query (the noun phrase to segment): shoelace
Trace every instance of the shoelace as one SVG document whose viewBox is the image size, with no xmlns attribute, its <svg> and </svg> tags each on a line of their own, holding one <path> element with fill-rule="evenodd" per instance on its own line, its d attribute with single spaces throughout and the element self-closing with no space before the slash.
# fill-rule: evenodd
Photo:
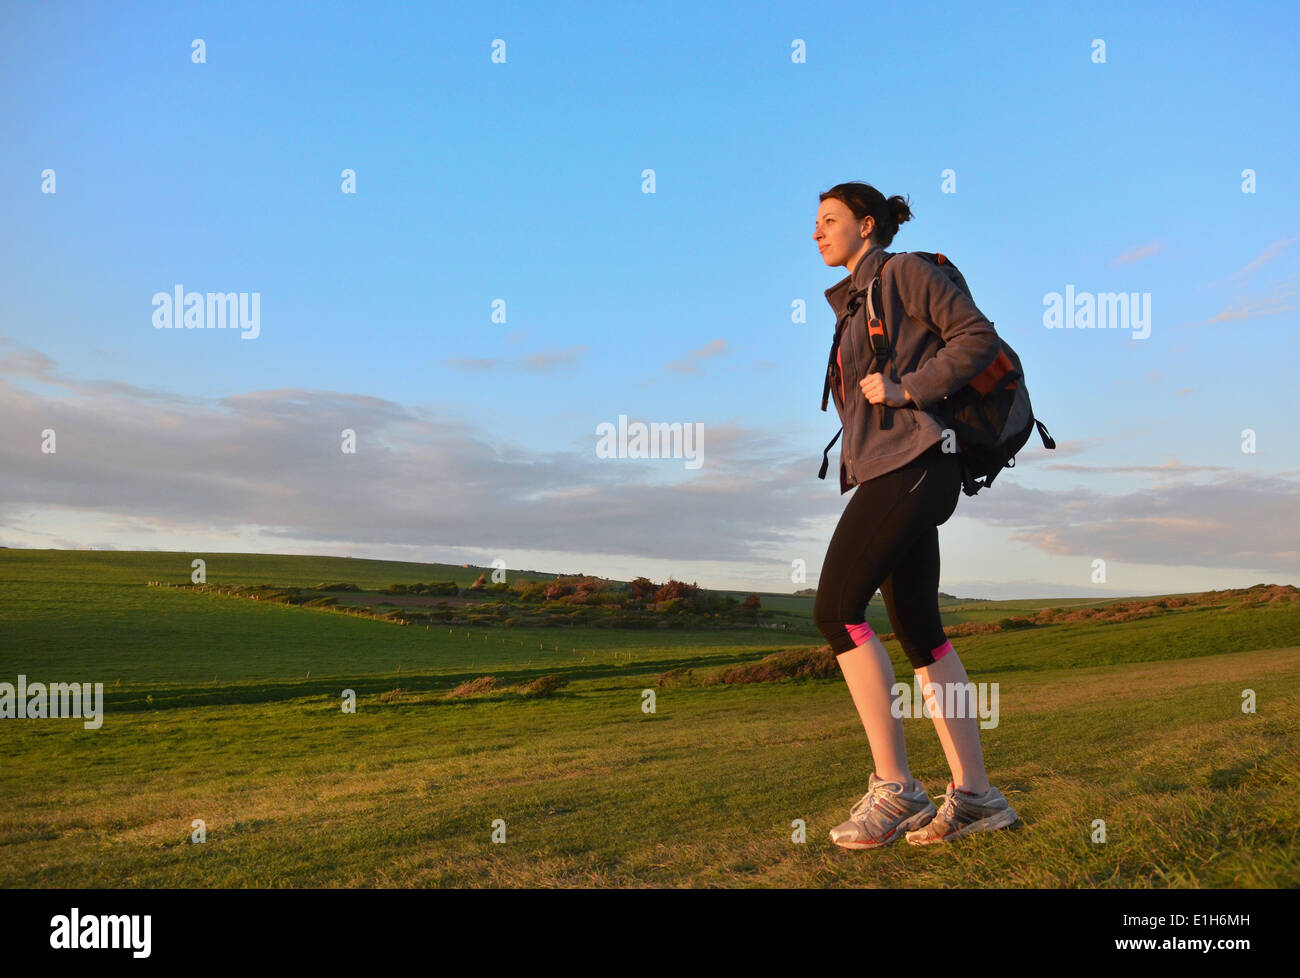
<svg viewBox="0 0 1300 978">
<path fill-rule="evenodd" d="M 947 824 L 952 824 L 954 819 L 958 802 L 957 791 L 954 785 L 946 794 L 945 800 L 939 812 L 937 817 L 941 819 Z"/>
<path fill-rule="evenodd" d="M 879 781 L 850 809 L 850 818 L 853 818 L 870 810 L 873 804 L 876 795 L 884 792 L 885 786 L 888 782 Z"/>
</svg>

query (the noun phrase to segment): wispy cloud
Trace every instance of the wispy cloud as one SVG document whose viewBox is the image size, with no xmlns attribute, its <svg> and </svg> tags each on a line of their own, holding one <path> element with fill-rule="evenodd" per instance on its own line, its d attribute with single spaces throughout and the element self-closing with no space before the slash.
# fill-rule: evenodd
<svg viewBox="0 0 1300 978">
<path fill-rule="evenodd" d="M 505 368 L 515 368 L 537 373 L 548 373 L 557 369 L 575 365 L 590 348 L 588 345 L 578 345 L 561 350 L 545 352 L 515 357 L 477 358 L 446 358 L 440 362 L 455 369 L 474 370 L 493 370 Z"/>
<path fill-rule="evenodd" d="M 1286 253 L 1290 247 L 1300 241 L 1300 234 L 1273 242 L 1264 248 L 1258 256 L 1232 274 L 1231 280 L 1241 281 L 1248 278 L 1265 265 Z"/>
<path fill-rule="evenodd" d="M 1195 291 L 1217 288 L 1227 284 L 1240 287 L 1252 276 L 1267 264 L 1284 255 L 1300 240 L 1300 235 L 1295 235 L 1269 243 L 1263 248 L 1257 256 L 1233 272 L 1225 279 L 1211 280 L 1198 285 Z"/>
<path fill-rule="evenodd" d="M 1291 280 L 1275 283 L 1270 294 L 1247 296 L 1237 300 L 1214 315 L 1206 322 L 1211 323 L 1229 321 L 1248 320 L 1300 308 L 1300 278 L 1293 276 Z"/>
<path fill-rule="evenodd" d="M 1189 465 L 1171 459 L 1158 465 L 1088 465 L 1073 463 L 1047 463 L 1042 465 L 1043 468 L 1055 471 L 1136 475 L 1189 476 L 1198 473 L 1223 472 L 1232 472 L 1238 470 L 1223 466 L 1212 466 Z"/>
<path fill-rule="evenodd" d="M 1280 277 L 1271 282 L 1266 288 L 1250 288 L 1248 284 L 1254 275 L 1270 263 L 1283 256 L 1300 240 L 1300 234 L 1270 243 L 1253 259 L 1231 274 L 1225 282 L 1205 283 L 1196 290 L 1231 283 L 1239 293 L 1210 318 L 1182 323 L 1175 328 L 1179 331 L 1216 323 L 1246 321 L 1300 309 L 1300 264 L 1295 264 Z"/>
<path fill-rule="evenodd" d="M 665 370 L 670 373 L 679 373 L 702 374 L 699 365 L 701 361 L 719 355 L 726 350 L 726 342 L 722 339 L 715 339 L 704 346 L 696 349 L 690 350 L 683 359 L 671 361 L 666 365 Z"/>
<path fill-rule="evenodd" d="M 1154 241 L 1132 249 L 1116 257 L 1112 262 L 1113 267 L 1135 262 L 1159 253 L 1166 249 L 1161 241 Z"/>
<path fill-rule="evenodd" d="M 591 348 L 587 345 L 578 345 L 558 351 L 541 353 L 529 355 L 523 358 L 523 366 L 528 370 L 536 372 L 549 372 L 557 368 L 571 366 L 577 363 L 580 358 Z"/>
</svg>

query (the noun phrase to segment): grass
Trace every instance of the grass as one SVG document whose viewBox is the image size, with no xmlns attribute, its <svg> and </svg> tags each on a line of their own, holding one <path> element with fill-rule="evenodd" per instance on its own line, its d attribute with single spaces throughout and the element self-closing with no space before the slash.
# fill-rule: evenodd
<svg viewBox="0 0 1300 978">
<path fill-rule="evenodd" d="M 657 684 L 672 668 L 706 674 L 784 649 L 822 644 L 764 630 L 725 632 L 488 629 L 452 635 L 294 608 L 148 589 L 169 565 L 187 567 L 189 554 L 0 551 L 0 680 L 105 680 L 107 704 L 102 729 L 87 732 L 77 720 L 0 722 L 0 885 L 7 887 L 595 886 L 732 887 L 1248 887 L 1300 885 L 1295 792 L 1300 785 L 1300 618 L 1295 605 L 1239 610 L 1182 607 L 1156 617 L 1108 625 L 1057 625 L 953 640 L 973 680 L 999 682 L 1000 725 L 982 733 L 987 770 L 1022 817 L 1020 827 L 941 846 L 847 852 L 825 836 L 863 792 L 871 765 L 865 737 L 842 679 L 799 679 L 741 685 Z M 248 556 L 238 572 L 246 583 L 351 580 L 367 586 L 454 576 L 449 568 L 334 559 Z M 937 797 L 950 777 L 931 720 L 904 719 L 912 772 Z M 444 694 L 488 674 L 500 684 L 457 701 Z M 541 698 L 518 689 L 551 674 L 568 681 Z M 1026 602 L 991 602 L 988 621 L 1030 609 Z M 888 642 L 900 681 L 912 679 L 901 649 Z M 345 687 L 358 694 L 355 714 L 340 709 Z M 1255 691 L 1258 713 L 1241 712 L 1244 689 Z M 207 824 L 204 844 L 189 842 L 195 818 Z M 370 581 L 348 567 L 383 563 Z M 490 841 L 496 819 L 505 820 L 506 843 Z M 806 843 L 792 842 L 796 819 L 806 825 Z M 1105 822 L 1106 842 L 1091 841 L 1097 819 Z M 643 712 L 644 690 L 654 690 L 655 712 Z M 229 557 L 209 557 L 209 581 Z"/>
</svg>

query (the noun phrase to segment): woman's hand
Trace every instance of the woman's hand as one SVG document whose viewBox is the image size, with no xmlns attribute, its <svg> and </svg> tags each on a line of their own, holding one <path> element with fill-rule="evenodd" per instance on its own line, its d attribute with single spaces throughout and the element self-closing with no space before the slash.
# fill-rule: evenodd
<svg viewBox="0 0 1300 978">
<path fill-rule="evenodd" d="M 860 380 L 859 385 L 869 403 L 875 404 L 883 402 L 887 407 L 905 407 L 911 400 L 910 394 L 898 383 L 893 382 L 885 375 L 878 373 L 872 373 Z"/>
</svg>

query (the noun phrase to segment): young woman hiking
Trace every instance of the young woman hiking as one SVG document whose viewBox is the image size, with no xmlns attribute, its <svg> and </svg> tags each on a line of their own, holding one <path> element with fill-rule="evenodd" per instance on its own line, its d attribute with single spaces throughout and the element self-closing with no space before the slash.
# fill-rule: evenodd
<svg viewBox="0 0 1300 978">
<path fill-rule="evenodd" d="M 825 293 L 837 317 L 839 341 L 828 365 L 828 380 L 844 427 L 840 468 L 841 495 L 856 485 L 829 544 L 819 581 L 813 618 L 835 653 L 867 735 L 874 764 L 866 794 L 850 810 L 850 819 L 830 831 L 832 841 L 845 848 L 864 849 L 887 845 L 905 835 L 909 843 L 926 844 L 1011 825 L 1018 817 L 985 774 L 976 711 L 967 708 L 942 717 L 948 684 L 967 684 L 968 677 L 941 624 L 938 603 L 940 558 L 937 529 L 953 514 L 961 491 L 961 467 L 938 418 L 927 410 L 991 365 L 1001 349 L 991 323 L 946 275 L 923 257 L 884 251 L 912 212 L 901 196 L 887 198 L 867 183 L 839 184 L 821 195 L 814 236 L 826 266 L 846 266 L 850 275 Z M 892 715 L 894 672 L 887 652 L 866 621 L 866 606 L 879 588 L 892 627 L 923 685 L 937 683 L 938 698 L 927 698 L 952 777 L 939 811 L 909 771 L 901 719 Z M 890 346 L 884 373 L 879 372 L 868 333 L 865 291 L 879 270 L 882 276 L 875 303 Z"/>
</svg>

